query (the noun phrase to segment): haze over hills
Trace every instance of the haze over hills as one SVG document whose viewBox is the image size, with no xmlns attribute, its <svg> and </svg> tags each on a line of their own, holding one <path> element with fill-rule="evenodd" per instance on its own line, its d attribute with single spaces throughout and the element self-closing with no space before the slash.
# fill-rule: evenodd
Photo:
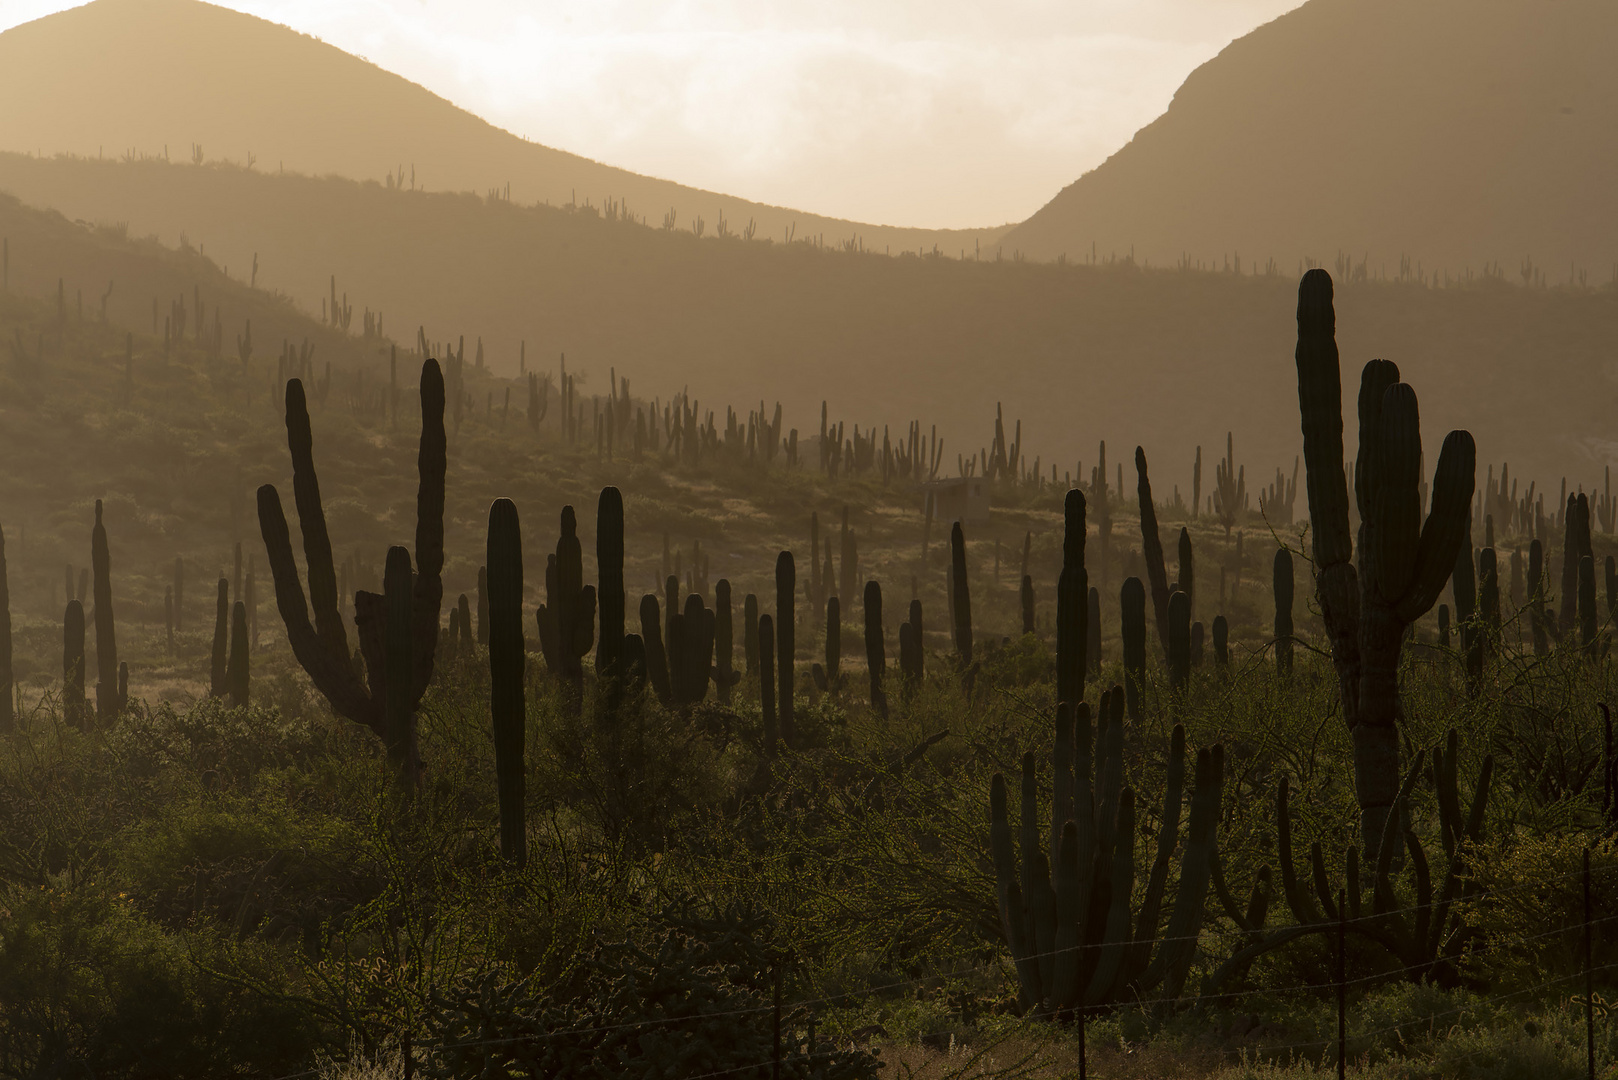
<svg viewBox="0 0 1618 1080">
<path fill-rule="evenodd" d="M 1514 278 L 1528 257 L 1554 282 L 1587 270 L 1591 283 L 1610 280 L 1618 257 L 1618 66 L 1618 7 L 1600 0 L 1313 0 L 1234 42 L 1186 80 L 1167 111 L 1103 164 L 1077 180 L 1004 240 L 1033 258 L 1115 252 L 1170 265 L 1184 256 L 1215 265 L 1234 253 L 1261 266 L 1272 256 L 1290 273 L 1302 257 L 1330 265 L 1340 250 L 1392 275 L 1402 255 L 1451 276 L 1498 260 Z"/>
<path fill-rule="evenodd" d="M 629 172 L 518 138 L 390 72 L 290 28 L 196 0 L 99 0 L 0 33 L 0 101 L 28 102 L 28 108 L 0 110 L 0 149 L 31 153 L 118 157 L 128 153 L 189 161 L 195 144 L 207 160 L 256 161 L 256 169 L 379 180 L 402 169 L 403 183 L 435 191 L 505 191 L 518 203 L 627 203 L 630 213 L 656 224 L 672 207 L 682 229 L 701 217 L 712 234 L 722 218 L 737 232 L 752 222 L 765 237 L 824 235 L 827 244 L 858 236 L 867 247 L 968 249 L 992 242 L 1010 226 L 975 230 L 905 229 L 853 222 L 739 199 Z"/>
<path fill-rule="evenodd" d="M 1138 443 L 1148 448 L 1163 498 L 1188 490 L 1195 446 L 1205 449 L 1204 495 L 1226 431 L 1233 428 L 1251 490 L 1291 464 L 1300 446 L 1294 366 L 1296 277 L 1259 275 L 870 255 L 795 244 L 705 239 L 557 208 L 526 208 L 466 195 L 402 192 L 333 178 L 275 177 L 224 167 L 34 159 L 0 154 L 0 188 L 56 193 L 89 220 L 149 220 L 158 211 L 239 285 L 259 253 L 258 287 L 284 288 L 317 316 L 333 273 L 360 326 L 363 312 L 382 310 L 389 336 L 408 344 L 422 324 L 431 342 L 466 338 L 469 361 L 481 337 L 494 374 L 512 376 L 524 341 L 530 370 L 552 371 L 563 352 L 585 395 L 603 390 L 609 367 L 631 378 L 635 393 L 662 397 L 686 389 L 724 423 L 724 408 L 782 402 L 786 427 L 817 435 L 823 399 L 835 420 L 901 432 L 912 418 L 939 428 L 948 464 L 989 444 L 996 400 L 1023 426 L 1024 450 L 1065 474 L 1080 460 L 1087 476 L 1102 438 L 1118 462 Z M 1589 488 L 1618 456 L 1610 419 L 1618 387 L 1610 344 L 1618 335 L 1618 291 L 1528 288 L 1481 278 L 1461 287 L 1431 289 L 1411 281 L 1343 283 L 1336 306 L 1347 403 L 1355 400 L 1359 367 L 1374 355 L 1395 360 L 1420 394 L 1429 461 L 1451 426 L 1472 429 L 1483 461 L 1511 460 L 1515 475 L 1553 485 L 1563 473 Z M 12 288 L 54 297 L 57 280 L 94 298 L 114 279 L 109 318 L 150 333 L 152 297 L 129 287 L 116 267 L 64 266 L 53 244 L 10 243 Z"/>
</svg>

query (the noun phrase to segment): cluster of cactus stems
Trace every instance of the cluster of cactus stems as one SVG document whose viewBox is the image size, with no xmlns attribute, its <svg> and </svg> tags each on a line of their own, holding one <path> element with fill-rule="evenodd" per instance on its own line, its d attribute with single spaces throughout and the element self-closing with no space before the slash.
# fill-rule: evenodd
<svg viewBox="0 0 1618 1080">
<path fill-rule="evenodd" d="M 1139 907 L 1132 908 L 1137 879 L 1135 795 L 1124 783 L 1122 688 L 1103 693 L 1093 733 L 1089 705 L 1062 703 L 1057 708 L 1052 756 L 1051 802 L 1045 830 L 1040 817 L 1038 767 L 1033 753 L 1023 755 L 1020 826 L 1014 843 L 1005 777 L 996 772 L 991 784 L 991 847 L 1001 925 L 1015 962 L 1023 1011 L 1062 1018 L 1081 1010 L 1148 995 L 1170 1000 L 1180 997 L 1194 957 L 1216 855 L 1215 831 L 1222 812 L 1223 752 L 1219 746 L 1197 751 L 1189 818 L 1183 842 L 1179 827 L 1186 767 L 1185 735 L 1179 724 L 1173 729 L 1157 847 Z M 1166 925 L 1161 924 L 1176 850 L 1181 852 L 1177 887 Z"/>
<path fill-rule="evenodd" d="M 1224 460 L 1216 465 L 1216 485 L 1213 497 L 1213 511 L 1216 519 L 1224 529 L 1228 538 L 1239 517 L 1248 507 L 1248 498 L 1245 486 L 1245 468 L 1234 463 L 1233 435 L 1227 432 L 1227 454 Z"/>
<path fill-rule="evenodd" d="M 1396 720 L 1399 714 L 1398 664 L 1408 626 L 1432 607 L 1456 563 L 1458 551 L 1467 540 L 1469 511 L 1473 496 L 1475 449 L 1469 432 L 1453 431 L 1445 438 L 1434 480 L 1430 508 L 1424 523 L 1420 490 L 1421 444 L 1416 396 L 1390 361 L 1372 360 L 1363 371 L 1359 401 L 1360 439 L 1353 483 L 1362 529 L 1358 569 L 1354 564 L 1343 450 L 1340 377 L 1330 276 L 1313 268 L 1300 281 L 1296 361 L 1317 594 L 1339 680 L 1341 702 L 1354 744 L 1356 795 L 1361 811 L 1363 848 L 1374 856 L 1397 795 L 1400 773 Z"/>
<path fill-rule="evenodd" d="M 595 586 L 584 584 L 582 548 L 577 532 L 577 520 L 571 505 L 562 508 L 559 537 L 554 554 L 548 558 L 545 578 L 547 602 L 536 607 L 536 621 L 541 647 L 547 666 L 567 689 L 571 708 L 576 712 L 583 708 L 583 660 L 594 646 L 597 594 Z"/>
<path fill-rule="evenodd" d="M 339 608 L 333 558 L 313 458 L 312 436 L 302 381 L 289 379 L 286 390 L 286 419 L 295 497 L 309 577 L 308 600 L 298 573 L 280 497 L 272 484 L 258 489 L 258 513 L 280 612 L 295 657 L 338 714 L 370 728 L 383 740 L 407 785 L 414 786 L 417 770 L 414 713 L 431 678 L 439 631 L 442 590 L 444 485 L 446 456 L 444 379 L 436 361 L 428 359 L 423 366 L 420 383 L 422 427 L 419 448 L 414 572 L 407 548 L 395 547 L 388 551 L 382 595 L 360 591 L 355 597 L 355 618 L 366 681 L 356 669 Z"/>
<path fill-rule="evenodd" d="M 1335 897 L 1320 841 L 1311 843 L 1307 880 L 1295 863 L 1287 778 L 1279 780 L 1276 801 L 1277 848 L 1283 896 L 1296 922 L 1265 931 L 1262 918 L 1244 919 L 1219 880 L 1215 881 L 1228 914 L 1247 939 L 1205 982 L 1201 992 L 1213 995 L 1232 977 L 1246 971 L 1258 956 L 1309 934 L 1335 934 L 1341 928 L 1383 949 L 1411 981 L 1456 986 L 1462 982 L 1458 964 L 1465 949 L 1476 941 L 1479 932 L 1467 922 L 1468 910 L 1482 890 L 1471 871 L 1484 836 L 1485 811 L 1493 769 L 1492 757 L 1484 757 L 1469 807 L 1463 814 L 1458 778 L 1459 738 L 1452 728 L 1443 747 L 1432 747 L 1430 765 L 1420 750 L 1397 790 L 1393 812 L 1385 820 L 1382 835 L 1373 847 L 1347 849 L 1343 882 Z M 1439 831 L 1445 866 L 1435 866 L 1412 826 L 1409 801 L 1414 785 L 1424 776 L 1432 786 L 1439 815 Z M 1413 880 L 1413 903 L 1399 895 L 1396 879 L 1401 850 L 1408 853 Z M 1258 875 L 1262 884 L 1268 885 L 1268 866 Z"/>
</svg>

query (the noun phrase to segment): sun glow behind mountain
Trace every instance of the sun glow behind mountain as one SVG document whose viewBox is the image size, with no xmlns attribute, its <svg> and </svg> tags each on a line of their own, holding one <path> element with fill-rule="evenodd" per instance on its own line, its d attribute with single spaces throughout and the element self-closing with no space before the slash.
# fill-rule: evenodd
<svg viewBox="0 0 1618 1080">
<path fill-rule="evenodd" d="M 772 0 L 628 0 L 581 5 L 533 4 L 504 0 L 235 0 L 226 6 L 296 28 L 379 64 L 520 136 L 636 172 L 757 201 L 860 221 L 928 227 L 973 227 L 1024 219 L 1082 172 L 1098 164 L 1162 111 L 1185 76 L 1234 38 L 1295 5 L 1294 0 L 1157 0 L 1060 5 L 1041 0 L 997 4 Z M 0 30 L 73 6 L 58 0 L 0 0 Z M 41 147 L 90 153 L 95 147 Z"/>
</svg>

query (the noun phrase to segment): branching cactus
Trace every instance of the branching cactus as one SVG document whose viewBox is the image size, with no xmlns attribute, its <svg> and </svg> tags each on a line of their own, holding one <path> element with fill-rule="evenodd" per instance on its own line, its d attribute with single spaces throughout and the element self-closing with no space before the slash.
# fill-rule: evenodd
<svg viewBox="0 0 1618 1080">
<path fill-rule="evenodd" d="M 668 645 L 671 687 L 675 703 L 678 707 L 689 707 L 703 701 L 706 697 L 708 684 L 713 674 L 713 656 L 716 618 L 714 612 L 706 607 L 700 594 L 693 592 L 687 595 L 683 611 L 670 621 L 670 633 Z"/>
<path fill-rule="evenodd" d="M 1314 268 L 1300 281 L 1296 359 L 1317 592 L 1339 680 L 1343 712 L 1354 742 L 1355 779 L 1365 851 L 1376 853 L 1398 789 L 1400 776 L 1398 664 L 1407 628 L 1434 604 L 1468 536 L 1468 515 L 1474 488 L 1475 447 L 1469 432 L 1452 430 L 1444 441 L 1431 490 L 1431 509 L 1423 522 L 1420 490 L 1421 444 L 1416 396 L 1391 362 L 1374 360 L 1364 368 L 1359 399 L 1360 439 L 1354 486 L 1363 531 L 1358 571 L 1354 563 L 1342 437 L 1341 386 L 1330 275 Z"/>
<path fill-rule="evenodd" d="M 1014 958 L 1024 1012 L 1061 1017 L 1073 1011 L 1151 995 L 1170 1001 L 1181 996 L 1195 953 L 1214 861 L 1223 782 L 1223 751 L 1217 746 L 1197 752 L 1188 826 L 1182 841 L 1179 825 L 1186 766 L 1185 730 L 1177 724 L 1172 733 L 1158 844 L 1138 908 L 1131 908 L 1140 874 L 1136 851 L 1137 827 L 1134 791 L 1124 785 L 1122 716 L 1116 705 L 1123 692 L 1117 688 L 1103 696 L 1093 737 L 1089 705 L 1063 703 L 1057 707 L 1049 830 L 1042 836 L 1035 754 L 1024 754 L 1020 827 L 1014 843 L 1005 777 L 996 773 L 991 784 L 991 847 L 1002 928 Z M 1166 926 L 1162 920 L 1176 848 L 1181 850 L 1177 889 Z"/>
<path fill-rule="evenodd" d="M 1471 868 L 1484 839 L 1485 812 L 1493 769 L 1493 757 L 1483 758 L 1470 805 L 1464 813 L 1458 781 L 1459 738 L 1451 728 L 1443 746 L 1433 747 L 1430 768 L 1423 768 L 1427 751 L 1420 751 L 1396 792 L 1396 812 L 1387 816 L 1375 857 L 1366 856 L 1362 872 L 1360 849 L 1349 847 L 1341 893 L 1334 894 L 1320 842 L 1311 843 L 1308 885 L 1295 862 L 1287 779 L 1278 784 L 1276 806 L 1277 846 L 1283 894 L 1296 922 L 1267 931 L 1233 919 L 1250 937 L 1203 985 L 1202 993 L 1211 994 L 1260 955 L 1309 934 L 1336 935 L 1340 916 L 1347 917 L 1346 931 L 1385 949 L 1410 982 L 1458 986 L 1462 953 L 1477 940 L 1478 930 L 1466 921 L 1482 891 Z M 1438 812 L 1438 833 L 1445 866 L 1437 865 L 1438 851 L 1430 858 L 1411 822 L 1410 796 L 1417 781 L 1424 776 L 1431 782 Z M 1396 838 L 1401 836 L 1410 856 L 1411 895 L 1400 896 Z M 1339 910 L 1336 895 L 1343 895 L 1348 911 Z M 1371 885 L 1369 898 L 1362 897 L 1365 884 Z"/>
<path fill-rule="evenodd" d="M 396 744 L 388 728 L 387 652 L 389 640 L 384 597 L 362 591 L 355 596 L 355 618 L 367 682 L 356 671 L 339 607 L 333 559 L 312 454 L 312 435 L 302 382 L 293 378 L 286 385 L 286 420 L 293 467 L 293 484 L 309 577 L 309 593 L 306 601 L 279 495 L 273 485 L 263 485 L 257 492 L 259 518 L 280 611 L 295 657 L 337 713 L 374 731 L 413 777 L 415 763 L 405 761 L 406 747 Z M 395 705 L 413 715 L 431 678 L 439 628 L 442 593 L 444 480 L 446 468 L 443 380 L 437 362 L 430 359 L 423 364 L 420 386 L 422 430 L 418 455 L 418 487 L 410 651 L 411 685 L 396 689 L 406 697 Z"/>
<path fill-rule="evenodd" d="M 583 583 L 582 547 L 577 535 L 576 516 L 571 504 L 562 508 L 559 537 L 555 553 L 548 562 L 546 577 L 547 603 L 537 606 L 536 620 L 542 650 L 549 668 L 569 690 L 571 706 L 575 711 L 582 707 L 583 675 L 582 662 L 593 646 L 595 637 L 596 589 Z"/>
</svg>

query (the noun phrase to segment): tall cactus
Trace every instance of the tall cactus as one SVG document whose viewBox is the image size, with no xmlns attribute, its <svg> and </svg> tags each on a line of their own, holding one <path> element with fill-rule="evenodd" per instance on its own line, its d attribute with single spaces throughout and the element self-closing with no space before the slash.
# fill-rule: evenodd
<svg viewBox="0 0 1618 1080">
<path fill-rule="evenodd" d="M 98 678 L 96 689 L 96 708 L 98 723 L 109 724 L 122 712 L 126 704 L 119 692 L 119 670 L 110 573 L 110 550 L 107 533 L 103 520 L 103 503 L 98 498 L 94 505 L 94 524 L 92 532 L 92 566 L 94 578 L 93 592 Z"/>
<path fill-rule="evenodd" d="M 502 858 L 520 868 L 526 860 L 524 743 L 526 727 L 525 681 L 525 644 L 522 626 L 523 570 L 521 530 L 518 512 L 512 500 L 501 498 L 491 503 L 486 542 L 486 562 L 489 601 L 488 648 L 490 683 L 490 707 L 493 732 Z"/>
<path fill-rule="evenodd" d="M 1166 656 L 1169 647 L 1168 624 L 1169 585 L 1150 483 L 1147 462 L 1143 449 L 1137 445 L 1135 459 L 1138 479 L 1137 489 L 1143 546 L 1142 551 L 1148 575 L 1154 620 L 1161 646 Z"/>
<path fill-rule="evenodd" d="M 640 606 L 642 650 L 647 678 L 660 702 L 667 708 L 675 703 L 668 655 L 664 641 L 662 616 L 656 595 L 648 593 L 643 596 Z"/>
<path fill-rule="evenodd" d="M 1090 590 L 1084 561 L 1087 505 L 1083 492 L 1075 487 L 1066 493 L 1064 505 L 1063 563 L 1058 582 L 1057 615 L 1057 702 L 1077 702 L 1084 697 L 1085 671 L 1088 659 L 1088 643 Z"/>
<path fill-rule="evenodd" d="M 864 638 L 869 676 L 871 706 L 878 716 L 886 720 L 888 714 L 886 694 L 883 685 L 886 661 L 882 616 L 882 597 L 880 585 L 876 580 L 866 581 L 863 597 L 864 617 Z"/>
<path fill-rule="evenodd" d="M 1014 843 L 1005 777 L 998 773 L 992 778 L 990 843 L 1001 923 L 1014 959 L 1024 1011 L 1053 1016 L 1151 994 L 1170 1000 L 1180 997 L 1193 959 L 1216 855 L 1215 834 L 1222 799 L 1223 753 L 1219 746 L 1197 752 L 1188 829 L 1182 842 L 1179 827 L 1186 754 L 1184 729 L 1177 725 L 1172 733 L 1158 844 L 1139 909 L 1131 910 L 1137 880 L 1135 795 L 1124 783 L 1122 719 L 1110 706 L 1122 691 L 1113 690 L 1098 711 L 1093 741 L 1089 705 L 1062 703 L 1057 708 L 1048 835 L 1054 859 L 1042 850 L 1036 760 L 1032 752 L 1023 757 L 1021 819 Z M 1182 849 L 1178 887 L 1166 926 L 1161 921 L 1175 848 Z"/>
<path fill-rule="evenodd" d="M 1120 623 L 1122 642 L 1123 663 L 1125 671 L 1125 693 L 1130 719 L 1139 720 L 1142 714 L 1142 697 L 1145 685 L 1146 641 L 1145 618 L 1145 588 L 1138 577 L 1131 577 L 1125 580 L 1120 592 Z"/>
<path fill-rule="evenodd" d="M 841 653 L 841 602 L 839 596 L 833 595 L 826 598 L 824 605 L 825 617 L 824 643 L 825 647 L 825 664 L 813 664 L 812 675 L 816 685 L 821 692 L 836 693 L 842 682 L 840 667 Z"/>
<path fill-rule="evenodd" d="M 1277 550 L 1273 564 L 1273 591 L 1275 611 L 1274 636 L 1277 673 L 1284 678 L 1290 675 L 1292 668 L 1294 628 L 1293 615 L 1294 593 L 1294 566 L 1290 551 L 1284 547 Z"/>
<path fill-rule="evenodd" d="M 596 589 L 583 583 L 582 547 L 578 538 L 576 517 L 572 505 L 564 505 L 560 518 L 560 532 L 554 556 L 548 561 L 546 576 L 547 603 L 536 607 L 536 623 L 546 663 L 567 689 L 570 707 L 576 711 L 582 707 L 583 675 L 582 661 L 593 647 L 595 636 Z"/>
<path fill-rule="evenodd" d="M 778 702 L 779 736 L 784 746 L 791 748 L 795 741 L 793 699 L 795 688 L 794 672 L 795 650 L 795 569 L 792 553 L 784 550 L 778 554 L 775 569 L 776 595 L 775 629 L 778 670 L 776 686 Z"/>
<path fill-rule="evenodd" d="M 232 609 L 228 660 L 224 679 L 225 695 L 233 707 L 244 708 L 248 706 L 250 691 L 250 654 L 248 634 L 246 604 L 242 601 L 236 601 Z"/>
<path fill-rule="evenodd" d="M 668 646 L 671 687 L 676 706 L 689 707 L 705 700 L 708 685 L 713 673 L 712 663 L 716 620 L 713 611 L 707 608 L 700 593 L 692 592 L 686 596 L 684 610 L 671 620 Z"/>
<path fill-rule="evenodd" d="M 337 714 L 371 729 L 398 753 L 388 729 L 387 642 L 391 641 L 384 597 L 362 591 L 355 596 L 355 619 L 367 680 L 364 684 L 355 668 L 339 608 L 332 554 L 312 453 L 312 435 L 302 381 L 293 378 L 286 385 L 286 419 L 295 497 L 309 577 L 309 593 L 306 601 L 279 495 L 273 485 L 263 485 L 257 492 L 260 527 L 268 554 L 277 603 L 295 657 Z M 446 462 L 444 381 L 436 361 L 429 359 L 423 365 L 420 389 L 422 428 L 418 454 L 418 487 L 410 650 L 411 682 L 399 707 L 413 713 L 431 678 L 439 628 L 442 593 L 444 483 Z M 314 623 L 310 621 L 309 604 L 314 607 Z"/>
<path fill-rule="evenodd" d="M 1188 687 L 1191 662 L 1190 597 L 1183 590 L 1176 590 L 1170 595 L 1168 620 L 1169 648 L 1168 652 L 1170 685 L 1172 689 L 1182 691 Z"/>
<path fill-rule="evenodd" d="M 1475 448 L 1469 432 L 1453 430 L 1445 439 L 1431 490 L 1430 512 L 1423 523 L 1420 490 L 1421 444 L 1416 396 L 1392 363 L 1374 360 L 1364 367 L 1359 398 L 1360 439 L 1354 486 L 1362 528 L 1364 581 L 1354 566 L 1343 449 L 1340 374 L 1330 276 L 1322 269 L 1311 269 L 1300 282 L 1296 360 L 1317 593 L 1339 679 L 1341 702 L 1354 744 L 1356 790 L 1365 850 L 1376 853 L 1400 782 L 1398 663 L 1407 627 L 1433 606 L 1467 538 L 1467 519 L 1474 487 Z"/>
</svg>

